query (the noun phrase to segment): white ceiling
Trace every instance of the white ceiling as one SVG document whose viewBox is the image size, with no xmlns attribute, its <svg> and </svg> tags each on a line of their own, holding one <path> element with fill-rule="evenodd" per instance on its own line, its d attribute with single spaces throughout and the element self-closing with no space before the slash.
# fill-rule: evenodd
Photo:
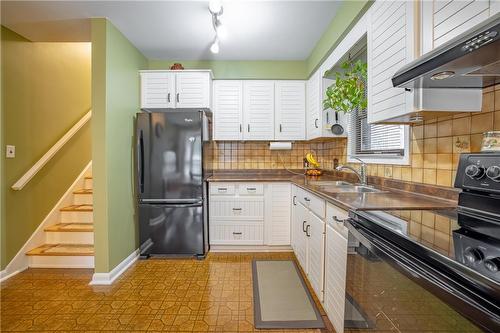
<svg viewBox="0 0 500 333">
<path fill-rule="evenodd" d="M 210 53 L 209 48 L 214 36 L 207 1 L 88 1 L 2 1 L 1 16 L 2 24 L 32 41 L 86 41 L 90 39 L 89 17 L 106 17 L 149 59 L 214 60 L 303 60 L 307 58 L 338 9 L 340 1 L 223 1 L 224 11 L 222 20 L 228 31 L 227 39 L 220 42 L 220 54 L 214 55 Z"/>
</svg>

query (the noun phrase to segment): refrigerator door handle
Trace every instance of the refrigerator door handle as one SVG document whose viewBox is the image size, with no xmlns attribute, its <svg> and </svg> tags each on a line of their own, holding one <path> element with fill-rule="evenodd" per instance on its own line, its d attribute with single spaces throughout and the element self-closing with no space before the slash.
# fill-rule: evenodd
<svg viewBox="0 0 500 333">
<path fill-rule="evenodd" d="M 144 145 L 143 132 L 141 129 L 140 134 L 138 140 L 138 150 L 137 148 L 138 154 L 138 163 L 139 183 L 139 187 L 140 193 L 144 193 Z"/>
</svg>

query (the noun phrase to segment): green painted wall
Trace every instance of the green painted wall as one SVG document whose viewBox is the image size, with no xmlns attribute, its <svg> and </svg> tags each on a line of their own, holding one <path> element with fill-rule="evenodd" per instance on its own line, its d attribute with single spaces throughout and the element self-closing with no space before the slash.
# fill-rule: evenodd
<svg viewBox="0 0 500 333">
<path fill-rule="evenodd" d="M 14 191 L 9 187 L 22 176 L 52 145 L 88 111 L 91 105 L 91 71 L 90 56 L 91 52 L 89 43 L 33 43 L 3 27 L 1 31 L 2 57 L 1 62 L 2 78 L 2 120 L 3 128 L 2 161 L 5 177 L 2 181 L 2 187 L 5 194 L 5 218 L 2 225 L 2 244 L 1 269 L 5 267 L 31 235 L 91 159 L 91 132 L 90 123 L 84 126 L 41 170 L 22 191 Z M 16 157 L 12 159 L 4 159 L 4 144 L 16 145 Z"/>
<path fill-rule="evenodd" d="M 208 61 L 158 60 L 149 60 L 149 69 L 168 69 L 174 62 L 182 63 L 186 69 L 212 69 L 215 79 L 303 79 L 307 77 L 306 68 L 306 63 L 303 61 Z"/>
<path fill-rule="evenodd" d="M 139 69 L 148 69 L 147 59 L 106 19 L 97 18 L 92 20 L 92 92 L 94 116 L 92 120 L 93 132 L 93 163 L 94 185 L 95 252 L 95 272 L 108 272 L 139 247 L 136 220 L 134 187 L 133 182 L 133 129 L 135 114 L 139 111 L 140 101 Z"/>
<path fill-rule="evenodd" d="M 307 75 L 310 76 L 321 64 L 329 55 L 343 38 L 363 15 L 369 7 L 373 4 L 373 0 L 358 0 L 354 1 L 344 1 L 326 30 L 307 59 L 305 64 Z"/>
</svg>

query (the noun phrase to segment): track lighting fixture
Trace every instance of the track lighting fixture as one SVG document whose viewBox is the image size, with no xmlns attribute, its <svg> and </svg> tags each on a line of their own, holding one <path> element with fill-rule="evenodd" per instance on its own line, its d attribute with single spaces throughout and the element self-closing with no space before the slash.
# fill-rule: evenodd
<svg viewBox="0 0 500 333">
<path fill-rule="evenodd" d="M 212 16 L 212 23 L 215 33 L 215 37 L 213 42 L 209 50 L 216 55 L 219 51 L 220 47 L 219 46 L 219 39 L 225 39 L 227 35 L 227 31 L 223 25 L 221 20 L 221 16 L 223 13 L 223 7 L 221 1 L 217 0 L 210 0 L 209 3 L 209 10 Z"/>
</svg>

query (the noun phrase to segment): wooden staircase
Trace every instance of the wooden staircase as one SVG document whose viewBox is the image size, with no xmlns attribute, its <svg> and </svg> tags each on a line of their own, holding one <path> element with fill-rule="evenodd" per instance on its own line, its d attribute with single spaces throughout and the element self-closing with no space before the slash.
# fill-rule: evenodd
<svg viewBox="0 0 500 333">
<path fill-rule="evenodd" d="M 94 267 L 94 240 L 92 176 L 88 175 L 84 177 L 83 188 L 73 191 L 72 198 L 73 204 L 63 207 L 59 209 L 59 223 L 44 227 L 45 243 L 28 251 L 26 254 L 30 259 L 30 267 Z"/>
</svg>

